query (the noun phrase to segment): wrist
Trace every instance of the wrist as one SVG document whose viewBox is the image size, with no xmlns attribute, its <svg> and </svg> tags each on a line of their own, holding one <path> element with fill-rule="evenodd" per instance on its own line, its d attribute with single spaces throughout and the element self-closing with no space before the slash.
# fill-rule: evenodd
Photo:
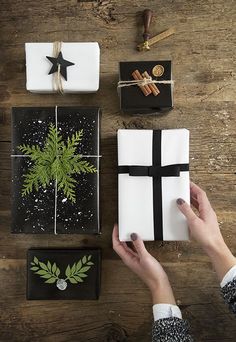
<svg viewBox="0 0 236 342">
<path fill-rule="evenodd" d="M 222 238 L 217 244 L 214 244 L 208 247 L 206 251 L 210 259 L 217 274 L 219 280 L 222 281 L 222 280 L 225 275 L 236 263 L 236 259 Z"/>
<path fill-rule="evenodd" d="M 151 281 L 147 284 L 151 292 L 151 293 L 159 291 L 162 288 L 168 284 L 169 284 L 169 280 L 167 275 L 164 271 L 163 274 L 159 274 L 158 278 L 150 280 Z"/>
<path fill-rule="evenodd" d="M 211 241 L 203 248 L 206 253 L 210 258 L 213 257 L 213 258 L 217 255 L 224 254 L 229 251 L 229 250 L 222 237 L 219 238 Z"/>
<path fill-rule="evenodd" d="M 176 303 L 172 289 L 168 278 L 167 275 L 165 275 L 154 284 L 153 284 L 150 286 L 149 287 L 151 292 L 152 300 L 153 304 L 166 303 L 175 305 Z"/>
</svg>

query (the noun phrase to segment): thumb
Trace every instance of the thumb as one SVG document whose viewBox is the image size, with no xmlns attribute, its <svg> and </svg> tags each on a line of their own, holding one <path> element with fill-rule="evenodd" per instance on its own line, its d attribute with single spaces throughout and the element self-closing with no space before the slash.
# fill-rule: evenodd
<svg viewBox="0 0 236 342">
<path fill-rule="evenodd" d="M 147 253 L 148 253 L 146 249 L 143 241 L 138 235 L 139 234 L 134 233 L 133 232 L 130 236 L 134 246 L 139 256 L 141 257 Z"/>
<path fill-rule="evenodd" d="M 198 217 L 191 208 L 189 204 L 185 202 L 182 198 L 178 198 L 176 202 L 177 202 L 178 207 L 183 214 L 186 218 L 189 225 L 195 220 L 200 218 L 198 218 Z"/>
</svg>

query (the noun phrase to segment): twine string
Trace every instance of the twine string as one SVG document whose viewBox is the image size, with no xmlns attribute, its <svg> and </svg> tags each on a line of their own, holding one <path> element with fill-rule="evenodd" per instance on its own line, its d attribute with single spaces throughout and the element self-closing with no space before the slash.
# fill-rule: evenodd
<svg viewBox="0 0 236 342">
<path fill-rule="evenodd" d="M 64 91 L 62 81 L 62 77 L 60 72 L 61 70 L 61 66 L 59 63 L 57 72 L 53 74 L 53 89 L 58 92 L 62 94 L 64 93 Z M 62 43 L 61 41 L 54 41 L 53 44 L 53 56 L 56 58 L 60 52 L 61 51 Z"/>
<path fill-rule="evenodd" d="M 118 88 L 133 86 L 137 86 L 136 85 L 140 86 L 144 86 L 150 84 L 172 84 L 175 82 L 172 80 L 161 80 L 163 81 L 154 80 L 150 77 L 148 78 L 144 78 L 141 80 L 137 80 L 119 81 L 117 87 Z"/>
</svg>

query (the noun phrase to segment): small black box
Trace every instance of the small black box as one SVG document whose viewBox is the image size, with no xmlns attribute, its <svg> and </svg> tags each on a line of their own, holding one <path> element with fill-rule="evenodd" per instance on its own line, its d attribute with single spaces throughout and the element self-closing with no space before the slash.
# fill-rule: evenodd
<svg viewBox="0 0 236 342">
<path fill-rule="evenodd" d="M 153 80 L 158 81 L 169 81 L 169 83 L 155 83 L 160 92 L 157 96 L 152 95 L 144 96 L 138 85 L 119 87 L 120 97 L 120 107 L 122 111 L 126 113 L 137 114 L 157 114 L 164 111 L 170 110 L 173 106 L 173 93 L 172 70 L 171 61 L 139 61 L 137 62 L 120 62 L 119 67 L 119 81 L 134 81 L 132 74 L 135 70 L 139 70 L 142 75 L 146 70 L 150 77 L 151 76 Z M 152 73 L 155 66 L 161 66 L 163 73 L 162 75 L 157 77 Z"/>
<path fill-rule="evenodd" d="M 75 249 L 43 249 L 33 248 L 28 250 L 27 259 L 27 299 L 32 300 L 68 300 L 72 299 L 83 300 L 95 300 L 99 298 L 100 290 L 101 266 L 101 250 L 93 248 Z"/>
</svg>

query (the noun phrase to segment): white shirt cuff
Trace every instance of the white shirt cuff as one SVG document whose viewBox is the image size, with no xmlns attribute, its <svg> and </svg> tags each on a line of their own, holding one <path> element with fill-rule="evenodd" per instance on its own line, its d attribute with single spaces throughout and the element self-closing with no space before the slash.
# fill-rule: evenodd
<svg viewBox="0 0 236 342">
<path fill-rule="evenodd" d="M 220 284 L 221 288 L 222 288 L 229 282 L 233 280 L 236 276 L 236 265 L 232 267 L 225 275 Z"/>
<path fill-rule="evenodd" d="M 178 306 L 176 305 L 168 304 L 160 303 L 162 304 L 157 304 L 153 305 L 153 311 L 154 321 L 165 318 L 176 317 L 182 319 L 182 315 L 180 310 Z"/>
</svg>

